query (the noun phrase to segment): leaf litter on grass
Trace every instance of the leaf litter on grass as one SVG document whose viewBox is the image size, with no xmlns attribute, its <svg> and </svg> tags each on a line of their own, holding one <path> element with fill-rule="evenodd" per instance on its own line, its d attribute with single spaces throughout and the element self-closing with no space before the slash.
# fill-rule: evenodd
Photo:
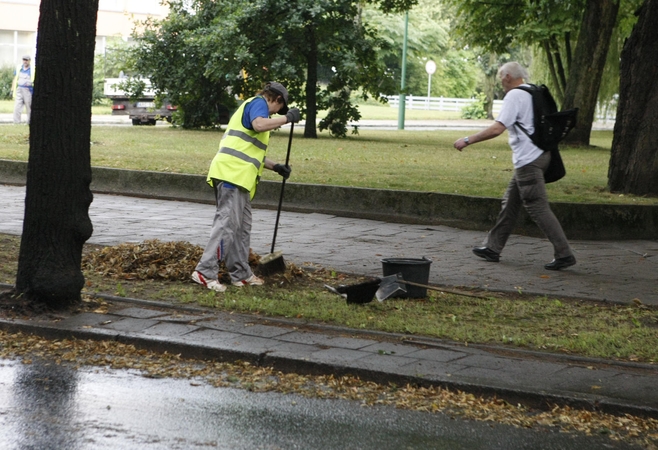
<svg viewBox="0 0 658 450">
<path fill-rule="evenodd" d="M 390 299 L 382 303 L 375 302 L 365 305 L 344 305 L 345 301 L 326 292 L 325 285 L 349 285 L 364 282 L 368 277 L 339 273 L 319 266 L 298 267 L 288 262 L 285 273 L 266 276 L 266 285 L 243 293 L 235 292 L 204 296 L 191 286 L 190 276 L 204 249 L 186 242 L 166 242 L 151 240 L 135 244 L 123 244 L 85 252 L 82 265 L 86 273 L 101 275 L 88 283 L 105 292 L 110 288 L 104 278 L 119 280 L 129 286 L 120 286 L 121 297 L 131 288 L 140 297 L 186 303 L 193 302 L 205 306 L 266 315 L 304 318 L 337 325 L 443 338 L 465 342 L 502 344 L 537 350 L 652 363 L 657 362 L 658 329 L 653 325 L 658 322 L 658 310 L 643 304 L 620 305 L 562 299 L 535 298 L 524 295 L 486 293 L 470 298 L 443 292 L 430 292 L 427 299 Z M 250 251 L 250 264 L 256 273 L 260 256 Z M 223 264 L 220 268 L 220 280 L 229 282 L 228 274 Z"/>
</svg>

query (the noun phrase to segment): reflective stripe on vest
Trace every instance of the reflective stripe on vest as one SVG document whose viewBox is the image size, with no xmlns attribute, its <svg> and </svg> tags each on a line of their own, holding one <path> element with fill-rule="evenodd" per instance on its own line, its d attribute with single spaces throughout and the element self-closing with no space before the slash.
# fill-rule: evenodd
<svg viewBox="0 0 658 450">
<path fill-rule="evenodd" d="M 258 171 L 261 165 L 261 161 L 250 157 L 244 153 L 238 150 L 230 148 L 224 147 L 219 149 L 219 153 L 227 154 L 233 156 L 251 164 L 255 166 Z"/>
<path fill-rule="evenodd" d="M 222 180 L 241 187 L 250 192 L 252 199 L 255 193 L 257 184 L 264 167 L 264 163 L 270 135 L 269 131 L 260 133 L 246 128 L 242 125 L 242 118 L 246 105 L 258 97 L 253 97 L 244 102 L 232 116 L 220 144 L 219 150 L 212 161 L 206 182 L 213 186 L 212 179 Z"/>
<path fill-rule="evenodd" d="M 222 139 L 228 136 L 234 136 L 246 141 L 253 145 L 254 145 L 262 150 L 267 151 L 267 145 L 255 138 L 250 136 L 246 133 L 239 130 L 234 130 L 232 129 L 227 131 Z"/>
</svg>

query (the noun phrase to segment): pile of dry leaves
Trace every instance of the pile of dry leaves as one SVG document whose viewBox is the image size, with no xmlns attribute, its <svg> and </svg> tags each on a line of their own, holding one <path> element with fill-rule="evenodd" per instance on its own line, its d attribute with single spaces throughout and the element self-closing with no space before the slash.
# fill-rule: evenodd
<svg viewBox="0 0 658 450">
<path fill-rule="evenodd" d="M 126 243 L 114 246 L 103 247 L 84 254 L 82 261 L 82 269 L 106 277 L 123 280 L 133 280 L 182 281 L 189 282 L 190 275 L 194 270 L 203 253 L 203 248 L 187 242 L 164 242 L 156 239 L 135 243 Z M 300 278 L 307 279 L 305 270 L 290 263 L 286 263 L 285 273 L 272 275 L 268 277 L 274 280 L 290 282 L 294 279 L 299 282 Z M 250 249 L 249 264 L 256 273 L 261 257 Z M 222 262 L 219 267 L 218 276 L 220 280 L 229 281 L 229 276 L 225 266 Z M 315 270 L 314 278 L 328 278 L 330 273 L 323 269 Z"/>
<path fill-rule="evenodd" d="M 136 280 L 144 280 L 149 279 L 173 281 L 188 280 L 195 268 L 203 253 L 203 248 L 187 242 L 164 242 L 157 240 L 148 240 L 138 243 L 127 243 L 95 250 L 83 256 L 82 266 L 83 270 L 91 271 L 100 275 L 117 279 Z M 259 264 L 260 256 L 250 251 L 249 263 L 253 268 Z M 221 263 L 219 274 L 220 279 L 227 275 L 225 266 Z"/>
</svg>

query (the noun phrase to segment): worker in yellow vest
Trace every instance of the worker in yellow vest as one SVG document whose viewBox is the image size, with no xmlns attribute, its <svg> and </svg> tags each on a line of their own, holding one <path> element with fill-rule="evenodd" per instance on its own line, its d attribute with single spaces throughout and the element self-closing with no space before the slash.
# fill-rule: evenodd
<svg viewBox="0 0 658 450">
<path fill-rule="evenodd" d="M 266 157 L 270 131 L 288 123 L 297 123 L 300 119 L 300 109 L 288 107 L 288 91 L 280 82 L 270 82 L 254 97 L 247 99 L 232 116 L 220 144 L 219 150 L 210 165 L 207 181 L 215 190 L 216 202 L 216 211 L 210 237 L 203 254 L 192 275 L 193 281 L 217 292 L 224 292 L 227 288 L 218 281 L 219 263 L 223 261 L 229 273 L 232 285 L 238 287 L 249 285 L 263 285 L 263 280 L 253 274 L 248 262 L 252 221 L 251 201 L 254 196 L 259 179 L 264 169 L 273 170 L 286 179 L 290 176 L 291 166 L 276 163 Z"/>
<path fill-rule="evenodd" d="M 12 86 L 13 95 L 15 102 L 14 115 L 13 120 L 15 124 L 20 124 L 23 107 L 25 107 L 27 125 L 30 122 L 31 108 L 35 70 L 31 66 L 31 55 L 25 55 L 22 59 L 22 65 L 16 68 L 15 75 Z"/>
</svg>

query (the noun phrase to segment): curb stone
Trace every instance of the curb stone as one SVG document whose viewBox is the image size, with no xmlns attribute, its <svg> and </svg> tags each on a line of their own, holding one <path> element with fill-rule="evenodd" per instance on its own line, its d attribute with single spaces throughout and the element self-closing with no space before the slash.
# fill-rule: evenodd
<svg viewBox="0 0 658 450">
<path fill-rule="evenodd" d="M 549 387 L 521 386 L 510 383 L 485 381 L 475 382 L 456 373 L 447 373 L 459 365 L 459 361 L 417 360 L 425 367 L 444 364 L 440 371 L 401 370 L 395 366 L 387 370 L 386 360 L 396 356 L 381 356 L 341 359 L 341 352 L 364 352 L 345 348 L 321 346 L 295 355 L 277 352 L 277 348 L 287 343 L 279 337 L 306 327 L 310 330 L 301 333 L 327 341 L 335 339 L 357 342 L 353 347 L 373 342 L 366 347 L 393 345 L 397 348 L 405 347 L 408 352 L 397 357 L 402 358 L 439 348 L 452 354 L 466 352 L 466 346 L 430 338 L 420 341 L 400 340 L 403 335 L 380 332 L 365 332 L 341 327 L 325 326 L 284 319 L 271 319 L 242 314 L 230 314 L 233 321 L 252 325 L 244 329 L 251 330 L 255 322 L 270 328 L 275 327 L 282 328 L 280 335 L 269 338 L 269 348 L 228 347 L 216 340 L 188 339 L 191 333 L 180 335 L 149 333 L 156 325 L 193 323 L 196 328 L 204 328 L 203 323 L 215 318 L 212 324 L 220 323 L 216 333 L 235 336 L 230 339 L 245 339 L 244 335 L 236 334 L 235 328 L 240 326 L 231 323 L 232 332 L 220 331 L 224 314 L 203 308 L 174 306 L 161 302 L 106 296 L 99 297 L 130 306 L 105 314 L 102 319 L 110 318 L 115 324 L 129 318 L 131 326 L 121 330 L 104 328 L 97 320 L 74 320 L 69 326 L 66 319 L 55 323 L 0 319 L 0 328 L 8 332 L 22 332 L 52 339 L 110 340 L 157 352 L 180 354 L 184 357 L 206 359 L 227 362 L 245 361 L 255 365 L 271 367 L 279 371 L 315 375 L 352 375 L 364 380 L 385 384 L 431 386 L 462 391 L 476 395 L 498 397 L 512 404 L 520 404 L 539 409 L 548 409 L 556 405 L 620 415 L 629 414 L 638 416 L 658 418 L 658 403 L 652 405 L 618 395 L 614 396 L 568 390 L 558 391 Z M 653 386 L 658 367 L 638 364 L 632 367 L 605 360 L 539 353 L 501 347 L 472 345 L 468 350 L 472 356 L 497 359 L 502 367 L 511 367 L 523 360 L 526 365 L 551 365 L 562 369 L 598 366 L 587 371 L 588 375 L 599 370 L 609 371 L 614 377 L 629 376 Z M 334 349 L 338 359 L 317 358 L 317 354 Z M 188 317 L 168 319 L 172 312 L 188 313 Z"/>
</svg>

